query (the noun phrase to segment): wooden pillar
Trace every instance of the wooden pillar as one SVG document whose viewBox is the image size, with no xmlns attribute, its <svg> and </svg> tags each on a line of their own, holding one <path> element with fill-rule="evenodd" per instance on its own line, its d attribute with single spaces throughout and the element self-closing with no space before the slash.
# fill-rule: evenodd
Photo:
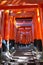
<svg viewBox="0 0 43 65">
<path fill-rule="evenodd" d="M 5 10 L 4 13 L 4 18 L 5 26 L 4 24 L 5 28 L 4 26 L 5 31 L 4 29 L 5 33 L 4 32 L 5 35 L 5 40 L 7 40 L 7 49 L 9 52 L 9 39 L 10 29 L 10 25 L 9 14 L 9 10 Z"/>
<path fill-rule="evenodd" d="M 2 11 L 0 9 L 0 62 L 1 64 L 2 56 L 1 58 L 2 48 Z"/>
<path fill-rule="evenodd" d="M 36 16 L 37 22 L 36 20 L 37 24 L 37 31 L 38 39 L 41 39 L 42 41 L 42 29 L 41 25 L 42 27 L 41 21 L 41 17 L 40 12 L 41 14 L 40 8 L 37 8 L 36 12 L 37 11 L 36 15 L 37 13 L 37 18 Z"/>
<path fill-rule="evenodd" d="M 41 22 L 40 25 L 41 23 L 41 27 L 42 39 L 42 47 L 43 45 L 43 23 L 42 12 L 42 8 L 40 8 L 40 18 Z"/>
<path fill-rule="evenodd" d="M 2 12 L 2 34 L 1 32 L 2 36 L 3 41 L 4 39 L 4 9 Z"/>
<path fill-rule="evenodd" d="M 3 24 L 2 18 L 3 20 L 2 14 L 2 10 L 0 10 L 0 48 L 2 48 L 2 36 L 3 38 L 2 33 L 2 26 L 3 28 L 2 24 Z"/>
<path fill-rule="evenodd" d="M 9 32 L 10 27 L 9 29 L 10 26 L 9 21 L 9 10 L 5 10 L 4 14 L 4 18 L 5 26 L 5 39 L 8 40 L 9 38 L 9 34 L 10 30 Z"/>
<path fill-rule="evenodd" d="M 17 31 L 16 26 L 16 21 L 14 16 L 14 39 L 16 43 L 16 35 Z"/>
<path fill-rule="evenodd" d="M 14 17 L 12 16 L 10 16 L 10 40 L 14 40 Z"/>
<path fill-rule="evenodd" d="M 42 41 L 42 23 L 41 16 L 43 16 L 39 14 L 41 13 L 40 7 L 39 7 L 35 9 L 34 21 L 34 37 L 35 35 L 34 39 L 41 39 Z"/>
<path fill-rule="evenodd" d="M 37 39 L 38 38 L 37 33 L 37 23 L 36 14 L 36 10 L 35 8 L 33 19 L 34 31 L 34 39 Z"/>
</svg>

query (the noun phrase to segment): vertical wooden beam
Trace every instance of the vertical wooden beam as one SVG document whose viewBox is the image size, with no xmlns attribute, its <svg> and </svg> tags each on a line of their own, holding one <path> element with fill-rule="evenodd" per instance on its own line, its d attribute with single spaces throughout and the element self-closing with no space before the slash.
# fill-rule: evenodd
<svg viewBox="0 0 43 65">
<path fill-rule="evenodd" d="M 37 16 L 37 31 L 38 39 L 41 39 L 42 41 L 42 26 L 41 28 L 42 24 L 41 21 L 42 23 L 41 18 L 40 12 L 41 14 L 40 8 L 41 7 L 37 8 L 37 14 L 36 12 Z"/>
<path fill-rule="evenodd" d="M 9 28 L 10 30 L 9 25 L 10 27 L 9 20 L 9 10 L 5 10 L 4 14 L 5 18 L 4 16 L 5 21 L 4 19 L 5 23 L 5 39 L 8 40 L 9 38 Z"/>
<path fill-rule="evenodd" d="M 2 11 L 0 11 L 0 48 L 2 48 Z"/>
<path fill-rule="evenodd" d="M 1 32 L 2 36 L 2 39 L 4 39 L 4 9 L 2 12 L 2 34 Z"/>
<path fill-rule="evenodd" d="M 16 26 L 16 21 L 14 16 L 14 23 L 13 21 L 14 25 L 14 39 L 16 43 L 16 35 L 17 31 Z"/>
<path fill-rule="evenodd" d="M 41 23 L 40 21 L 41 29 L 42 40 L 42 47 L 43 45 L 43 23 L 42 12 L 42 8 L 40 8 L 40 19 Z"/>
<path fill-rule="evenodd" d="M 9 38 L 10 30 L 10 26 L 9 15 L 9 10 L 5 10 L 4 15 L 4 17 L 5 21 L 4 19 L 5 25 L 5 31 L 4 29 L 5 33 L 5 40 L 7 40 L 7 49 L 9 52 Z"/>
<path fill-rule="evenodd" d="M 41 39 L 42 41 L 42 22 L 41 15 L 42 17 L 40 7 L 36 8 L 35 10 L 34 21 L 33 19 L 34 23 L 34 39 Z"/>
<path fill-rule="evenodd" d="M 2 11 L 0 11 L 0 64 L 2 60 L 1 52 L 2 54 Z"/>
<path fill-rule="evenodd" d="M 38 38 L 37 33 L 37 20 L 36 11 L 36 7 L 35 9 L 33 18 L 34 30 L 34 39 L 37 39 Z"/>
</svg>

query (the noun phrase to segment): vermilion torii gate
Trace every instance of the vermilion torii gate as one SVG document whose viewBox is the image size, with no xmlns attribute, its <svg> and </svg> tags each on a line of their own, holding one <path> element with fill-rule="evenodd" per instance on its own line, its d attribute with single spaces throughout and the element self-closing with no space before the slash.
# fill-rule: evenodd
<svg viewBox="0 0 43 65">
<path fill-rule="evenodd" d="M 34 29 L 34 39 L 41 39 L 43 43 L 43 37 L 42 33 L 43 35 L 42 30 L 42 9 L 40 5 L 25 5 L 13 6 L 15 5 L 11 6 L 13 5 L 10 6 L 6 5 L 8 6 L 2 5 L 0 5 L 0 12 L 4 14 L 3 15 L 1 19 L 3 20 L 0 20 L 0 23 L 2 23 L 2 27 L 0 24 L 0 30 L 1 34 L 0 34 L 2 39 L 5 38 L 3 39 L 9 40 L 10 38 L 13 39 L 15 38 L 13 36 L 17 37 L 15 35 L 17 34 L 12 32 L 14 28 L 15 31 L 16 26 L 14 26 L 15 18 L 16 17 L 12 17 L 12 15 L 10 20 L 12 21 L 10 23 L 9 19 L 9 15 L 11 10 L 16 9 L 22 9 L 29 8 L 27 9 L 32 8 L 34 8 L 34 13 L 35 13 L 33 17 Z M 9 28 L 11 24 L 11 28 L 9 29 Z M 9 30 L 11 30 L 12 28 L 12 31 Z M 11 37 L 10 35 L 11 32 Z M 12 22 L 13 20 L 14 22 Z M 1 42 L 1 38 L 0 40 Z M 2 10 L 3 10 L 3 11 L 2 12 Z M 1 15 L 2 15 L 2 14 L 1 13 Z M 1 30 L 1 28 L 2 28 L 2 29 Z"/>
</svg>

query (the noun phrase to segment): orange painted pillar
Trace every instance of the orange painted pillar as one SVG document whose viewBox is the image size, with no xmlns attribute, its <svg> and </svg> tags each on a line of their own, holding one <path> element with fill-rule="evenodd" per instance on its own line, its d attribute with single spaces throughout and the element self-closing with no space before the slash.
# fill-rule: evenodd
<svg viewBox="0 0 43 65">
<path fill-rule="evenodd" d="M 40 12 L 40 22 L 41 30 L 42 42 L 42 47 L 43 45 L 43 23 L 42 12 L 42 8 L 41 7 L 39 8 Z"/>
<path fill-rule="evenodd" d="M 41 14 L 40 8 L 36 8 L 35 11 L 34 22 L 34 39 L 38 39 L 36 40 L 41 39 L 42 41 L 42 22 L 40 12 Z"/>
<path fill-rule="evenodd" d="M 5 21 L 4 26 L 4 36 L 7 41 L 9 38 L 9 31 L 10 27 L 9 20 L 9 10 L 5 10 L 4 15 L 4 23 Z"/>
<path fill-rule="evenodd" d="M 0 11 L 0 50 L 2 47 L 2 11 Z"/>
<path fill-rule="evenodd" d="M 16 35 L 17 31 L 16 26 L 16 21 L 14 16 L 14 23 L 13 21 L 14 25 L 14 39 L 16 43 Z"/>
<path fill-rule="evenodd" d="M 37 13 L 35 8 L 33 19 L 34 31 L 34 40 L 38 38 L 37 33 L 37 17 L 36 19 L 37 15 L 36 16 Z"/>
<path fill-rule="evenodd" d="M 2 12 L 2 21 L 1 19 L 2 23 L 2 29 L 1 33 L 2 35 L 2 39 L 4 39 L 4 19 L 5 21 L 4 16 L 4 9 Z"/>
<path fill-rule="evenodd" d="M 41 18 L 40 11 L 41 13 L 40 8 L 37 8 L 36 10 L 37 18 L 36 16 L 37 22 L 36 20 L 37 24 L 37 34 L 38 38 L 36 39 L 41 39 L 42 41 L 42 27 L 40 26 L 42 26 L 41 22 Z"/>
<path fill-rule="evenodd" d="M 2 56 L 1 58 L 2 50 L 2 12 L 0 10 L 0 63 L 2 60 Z"/>
<path fill-rule="evenodd" d="M 7 49 L 9 52 L 9 39 L 10 29 L 10 25 L 9 14 L 9 10 L 5 10 L 4 14 L 5 22 L 5 31 L 4 29 L 5 33 L 5 40 L 7 40 Z"/>
<path fill-rule="evenodd" d="M 42 41 L 42 23 L 41 25 L 42 21 L 41 23 L 41 17 L 40 12 L 41 14 L 40 8 L 37 8 L 36 11 L 37 18 L 36 16 L 37 22 L 36 20 L 37 24 L 37 39 L 41 39 Z"/>
<path fill-rule="evenodd" d="M 10 16 L 10 40 L 14 40 L 14 17 L 12 16 Z"/>
</svg>

